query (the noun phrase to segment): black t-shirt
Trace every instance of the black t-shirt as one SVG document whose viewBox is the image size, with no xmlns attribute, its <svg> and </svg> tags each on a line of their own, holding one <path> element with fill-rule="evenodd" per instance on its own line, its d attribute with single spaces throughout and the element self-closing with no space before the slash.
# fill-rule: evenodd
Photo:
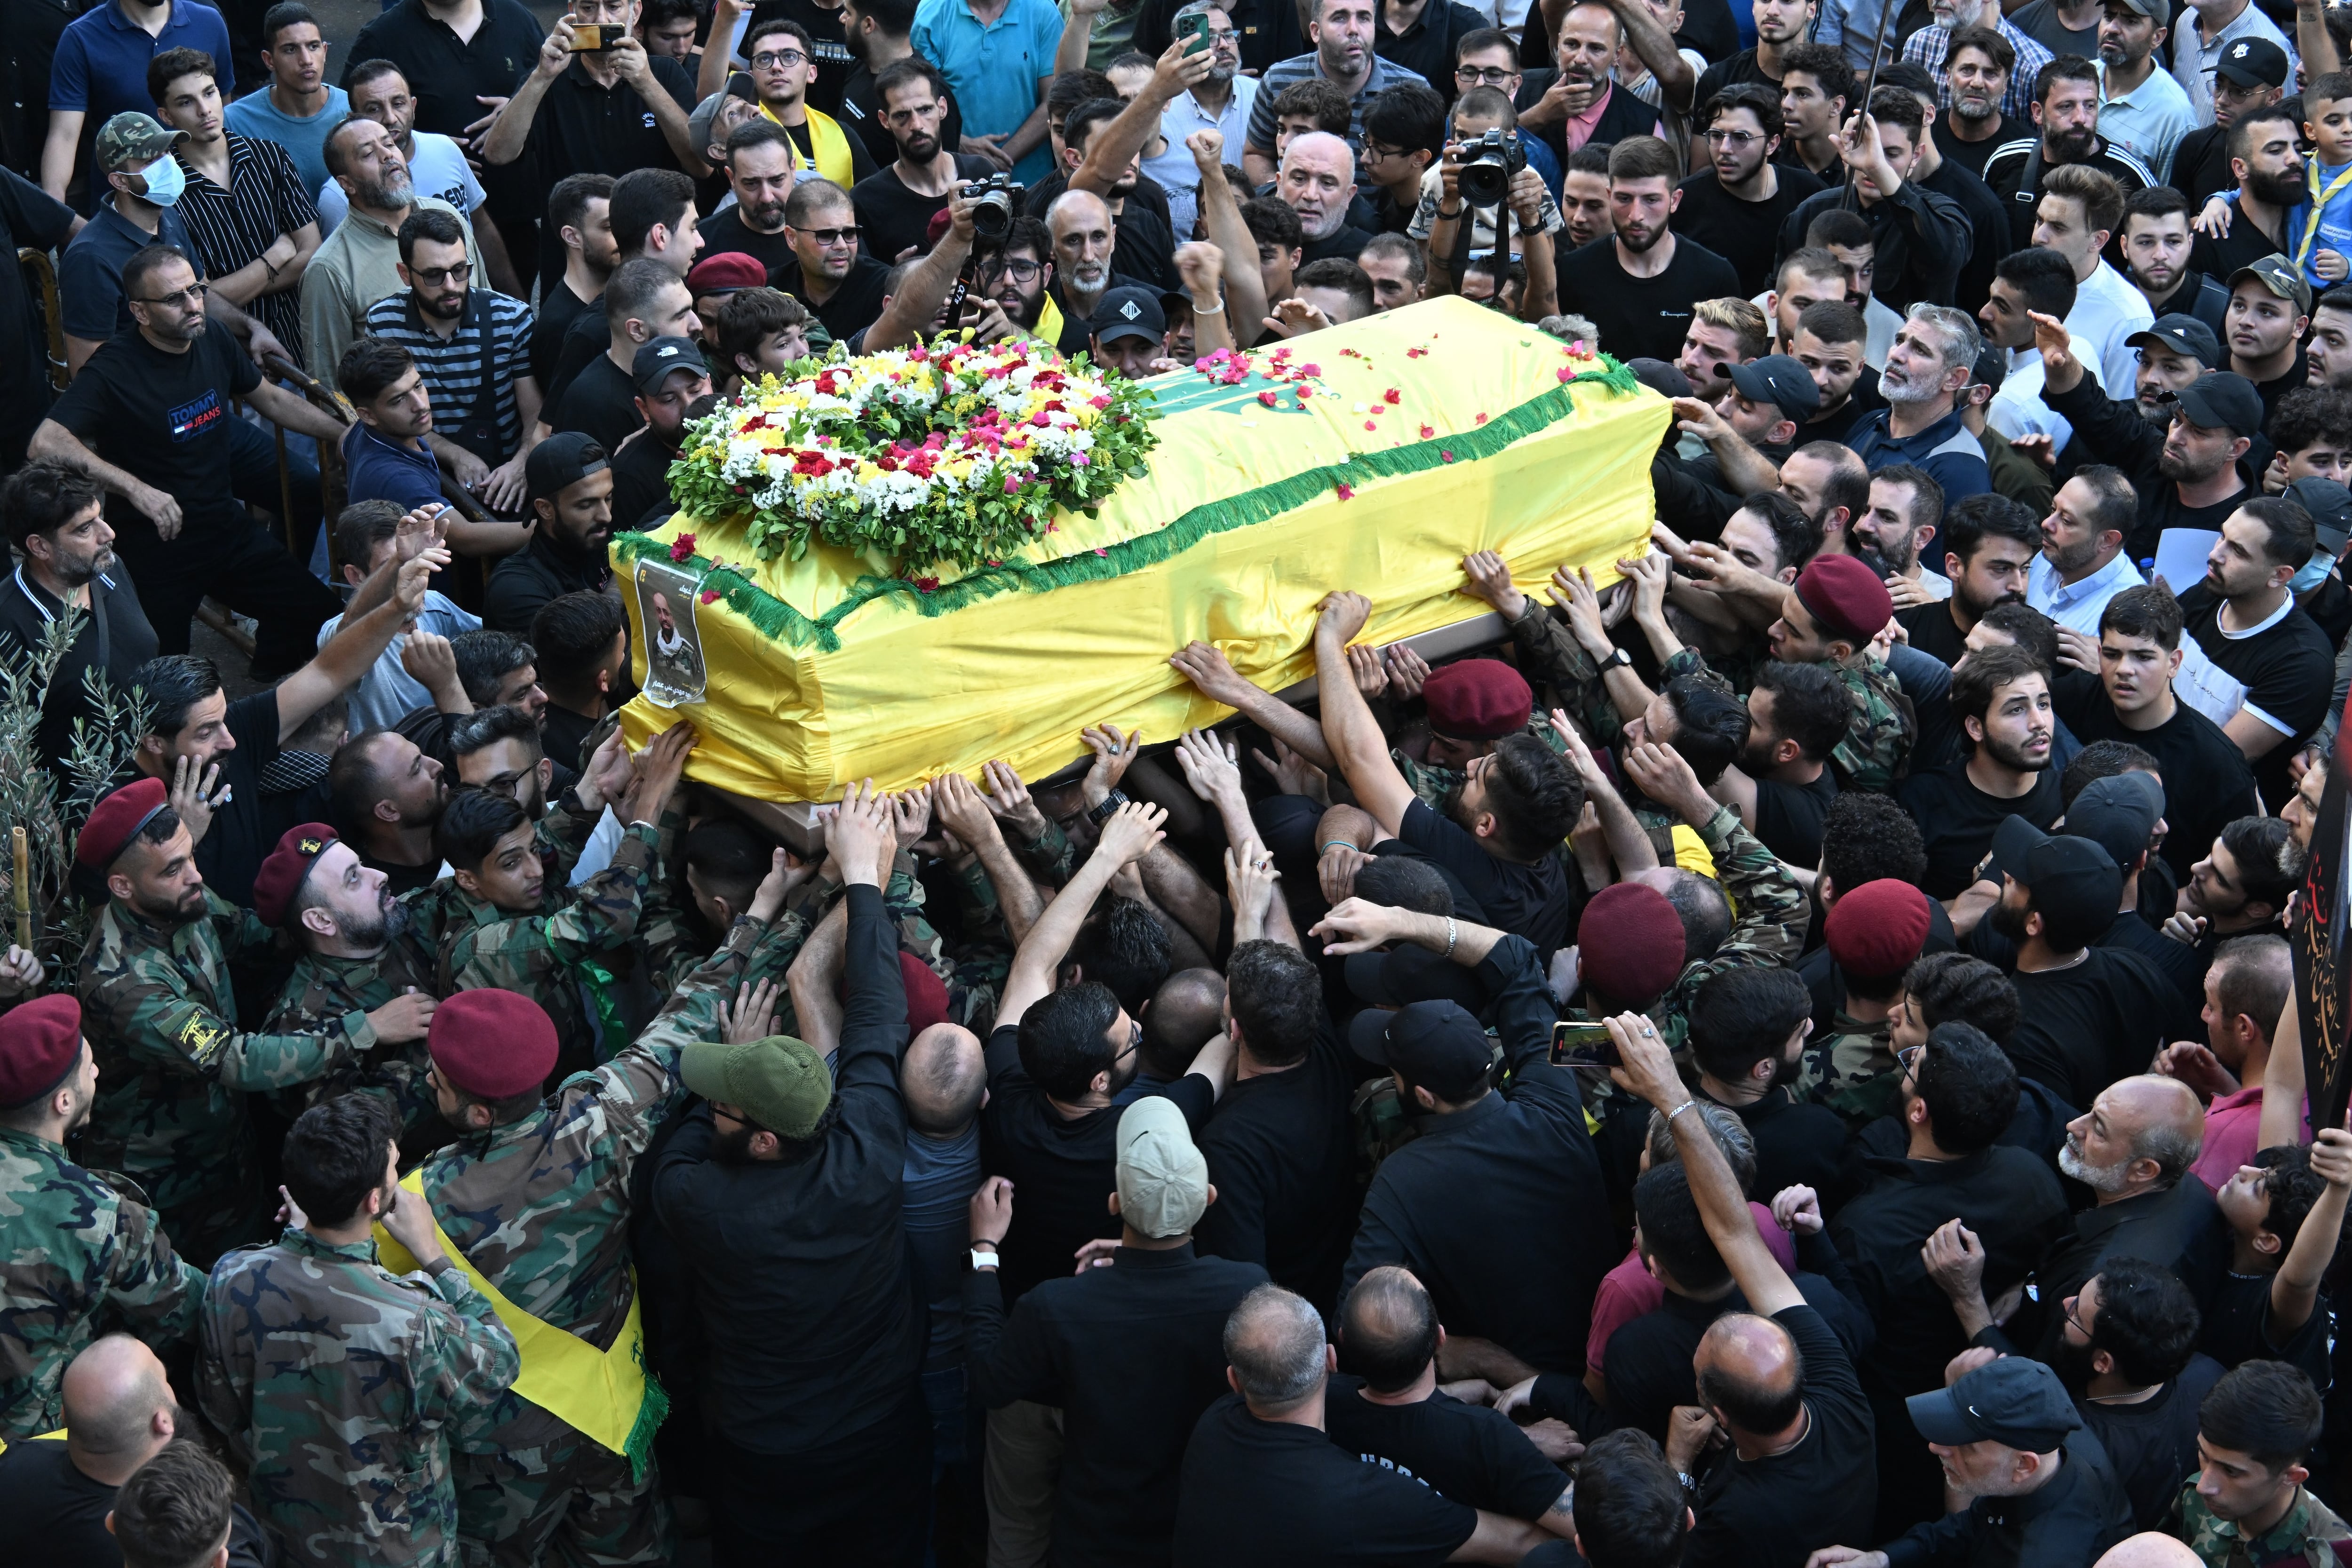
<svg viewBox="0 0 2352 1568">
<path fill-rule="evenodd" d="M 1310 1563 L 1325 1568 L 1403 1568 L 1444 1563 L 1471 1537 L 1477 1525 L 1475 1510 L 1377 1465 L 1361 1463 L 1313 1427 L 1256 1419 L 1237 1394 L 1227 1394 L 1208 1409 L 1195 1427 L 1183 1461 L 1173 1558 L 1176 1568 L 1291 1568 Z"/>
<path fill-rule="evenodd" d="M 574 321 L 593 306 L 602 315 L 602 294 L 593 300 L 582 300 L 565 281 L 541 290 L 541 301 L 534 320 L 530 346 L 531 374 L 545 397 L 552 395 L 554 377 L 567 333 Z M 707 226 L 700 231 L 707 237 L 710 231 Z"/>
<path fill-rule="evenodd" d="M 1967 650 L 1967 635 L 1953 619 L 1951 600 L 1943 598 L 1899 611 L 1895 618 L 1906 629 L 1909 646 L 1934 658 L 1948 666 L 1956 666 Z"/>
<path fill-rule="evenodd" d="M 2193 239 L 2189 265 L 2228 287 L 2227 280 L 2236 270 L 2284 248 L 2279 240 L 2265 233 L 2240 209 L 2232 207 L 2229 235 L 2217 238 L 2200 234 Z"/>
<path fill-rule="evenodd" d="M 278 753 L 281 720 L 274 688 L 228 703 L 225 724 L 237 745 L 220 760 L 220 783 L 233 790 L 232 799 L 214 810 L 210 826 L 194 856 L 206 885 L 233 904 L 251 906 L 253 879 L 277 840 L 265 816 L 260 773 Z"/>
<path fill-rule="evenodd" d="M 1536 1521 L 1561 1497 L 1567 1479 L 1510 1419 L 1484 1405 L 1464 1404 L 1438 1391 L 1424 1400 L 1404 1405 L 1377 1405 L 1362 1396 L 1363 1379 L 1343 1373 L 1331 1378 L 1326 1391 L 1325 1431 L 1332 1442 L 1367 1464 L 1382 1467 L 1431 1488 L 1455 1502 L 1517 1519 Z"/>
<path fill-rule="evenodd" d="M 1744 201 L 1725 190 L 1712 167 L 1704 168 L 1680 182 L 1681 201 L 1672 219 L 1675 232 L 1724 258 L 1734 267 L 1742 298 L 1771 288 L 1776 237 L 1782 223 L 1803 199 L 1823 188 L 1822 182 L 1807 171 L 1775 164 L 1776 194 L 1762 203 Z"/>
<path fill-rule="evenodd" d="M 177 500 L 187 521 L 221 522 L 236 515 L 239 505 L 231 492 L 230 398 L 245 396 L 259 384 L 259 373 L 225 326 L 208 321 L 204 336 L 183 353 L 158 350 L 134 328 L 100 346 L 49 415 L 107 461 Z M 151 532 L 155 525 L 111 491 L 106 500 L 108 521 L 119 531 L 130 529 Z"/>
<path fill-rule="evenodd" d="M 1605 235 L 1585 246 L 1560 254 L 1558 263 L 1558 285 L 1562 302 L 1572 301 L 1598 328 L 1602 350 L 1622 360 L 1646 356 L 1672 362 L 1679 355 L 1696 300 L 1744 294 L 1732 263 L 1685 237 L 1674 237 L 1675 252 L 1665 270 L 1654 277 L 1637 279 L 1626 274 L 1619 261 L 1614 237 Z"/>
<path fill-rule="evenodd" d="M 855 131 L 877 168 L 895 161 L 898 155 L 897 145 L 882 118 L 880 105 L 875 89 L 876 75 L 862 58 L 851 67 L 842 89 L 838 118 L 845 127 Z M 946 113 L 941 131 L 941 144 L 952 153 L 960 147 L 963 129 L 959 108 L 951 89 L 945 93 Z"/>
<path fill-rule="evenodd" d="M 417 107 L 414 129 L 458 138 L 487 111 L 477 97 L 509 97 L 532 69 L 547 29 L 517 0 L 481 0 L 482 22 L 469 39 L 460 39 L 453 28 L 429 13 L 421 0 L 402 0 L 366 22 L 342 57 L 345 62 L 341 82 L 348 89 L 352 67 L 371 59 L 386 58 L 399 66 Z"/>
<path fill-rule="evenodd" d="M 924 247 L 929 224 L 948 204 L 948 195 L 928 196 L 912 192 L 905 184 L 893 162 L 858 182 L 852 193 L 865 254 L 890 265 L 908 247 Z M 993 168 L 984 159 L 956 154 L 956 177 L 961 181 L 981 180 Z M 773 268 L 786 257 L 762 258 Z"/>
<path fill-rule="evenodd" d="M 1219 1196 L 1196 1226 L 1196 1244 L 1202 1253 L 1261 1265 L 1275 1282 L 1301 1295 L 1330 1317 L 1361 1200 L 1349 1106 L 1360 1060 L 1338 1041 L 1326 1021 L 1297 1066 L 1240 1081 L 1225 1093 L 1196 1139 Z"/>
<path fill-rule="evenodd" d="M 1992 134 L 1981 140 L 1973 142 L 1963 141 L 1951 132 L 1948 113 L 1937 116 L 1933 132 L 1934 140 L 1947 161 L 1958 163 L 1981 177 L 1985 163 L 1993 151 L 2008 142 L 2035 134 L 2035 128 L 2030 123 L 2021 123 L 2002 118 Z"/>
<path fill-rule="evenodd" d="M 1335 258 L 1354 262 L 1372 237 L 1370 232 L 1351 225 L 1344 224 L 1332 234 L 1319 240 L 1310 240 L 1302 248 L 1302 266 L 1318 260 Z"/>
<path fill-rule="evenodd" d="M 2200 1349 L 2229 1369 L 2252 1359 L 2282 1360 L 2305 1373 L 2324 1396 L 2332 1385 L 2331 1349 L 2336 1327 L 2332 1307 L 2324 1290 L 2305 1322 L 2291 1332 L 2280 1333 L 2272 1321 L 2271 1288 L 2275 1276 L 2268 1274 L 2249 1275 L 2224 1271 L 2205 1307 Z"/>
<path fill-rule="evenodd" d="M 673 508 L 667 476 L 677 449 L 661 440 L 649 426 L 628 439 L 610 459 L 614 480 L 612 502 L 613 523 L 616 531 L 633 530 L 646 524 L 650 513 L 666 521 Z"/>
<path fill-rule="evenodd" d="M 1843 445 L 1851 430 L 1860 418 L 1887 405 L 1879 391 L 1877 371 L 1866 365 L 1861 369 L 1844 402 L 1827 414 L 1819 415 L 1801 425 L 1792 447 L 1825 439 Z"/>
<path fill-rule="evenodd" d="M 2022 796 L 2002 797 L 1985 794 L 1969 778 L 1965 759 L 1926 773 L 1914 773 L 1897 787 L 1897 798 L 1918 824 L 1927 852 L 1927 870 L 1919 886 L 1932 898 L 1942 901 L 1957 896 L 1971 883 L 1975 868 L 1990 848 L 1993 835 L 2010 816 L 2021 816 L 2046 832 L 2063 812 L 2059 769 L 2045 767 L 2036 774 L 2032 787 Z"/>
<path fill-rule="evenodd" d="M 1773 1319 L 1791 1336 L 1801 1356 L 1808 1430 L 1792 1449 L 1758 1460 L 1743 1460 L 1727 1446 L 1717 1451 L 1712 1465 L 1700 1478 L 1696 1528 L 1688 1539 L 1683 1563 L 1688 1568 L 1803 1568 L 1811 1552 L 1828 1543 L 1872 1541 L 1876 1494 L 1876 1450 L 1872 1413 L 1850 1358 L 1835 1332 L 1811 1306 L 1799 1304 L 1776 1312 Z"/>
<path fill-rule="evenodd" d="M 2204 858 L 2221 828 L 2238 817 L 2257 814 L 2252 771 L 2236 744 L 2209 718 L 2176 699 L 2174 717 L 2150 730 L 2127 729 L 2100 686 L 2093 684 L 2079 700 L 2061 702 L 2060 716 L 2084 745 L 2111 739 L 2139 746 L 2156 758 L 2165 792 L 2168 833 L 2161 855 L 2179 880 L 2185 882 L 2194 863 Z"/>
<path fill-rule="evenodd" d="M 2287 737 L 2252 765 L 2263 799 L 2275 810 L 2292 791 L 2285 766 L 2298 746 L 2326 718 L 2333 689 L 2334 652 L 2315 623 L 2290 600 L 2284 612 L 2251 635 L 2229 635 L 2221 630 L 2219 618 L 2222 602 L 2201 583 L 2179 595 L 2187 636 L 2193 637 L 2210 660 L 2246 689 L 2244 708 L 2258 710 Z"/>
<path fill-rule="evenodd" d="M 631 377 L 612 363 L 608 354 L 599 353 L 573 377 L 548 423 L 554 432 L 583 432 L 610 453 L 645 422 L 635 405 L 636 388 Z"/>
<path fill-rule="evenodd" d="M 845 342 L 873 323 L 880 315 L 890 268 L 862 251 L 829 299 L 820 304 L 804 292 L 798 258 L 792 259 L 770 271 L 770 285 L 795 296 L 818 318 L 836 341 Z"/>
<path fill-rule="evenodd" d="M 1755 837 L 1780 860 L 1808 868 L 1819 865 L 1826 814 L 1839 793 L 1832 770 L 1825 765 L 1811 784 L 1789 784 L 1767 779 L 1757 779 Z"/>
<path fill-rule="evenodd" d="M 751 256 L 772 274 L 777 268 L 795 260 L 794 255 L 782 230 L 768 235 L 752 229 L 744 222 L 740 205 L 730 205 L 700 225 L 698 231 L 705 242 L 701 256 L 705 258 L 733 252 Z"/>
<path fill-rule="evenodd" d="M 2171 981 L 2145 958 L 2124 948 L 2094 945 L 2072 966 L 2011 975 L 2021 1004 L 2021 1022 L 2005 1047 L 2021 1076 L 2037 1079 L 2072 1106 L 2090 1107 L 2099 1091 L 2120 1078 L 2144 1072 L 2178 1012 L 2177 992 Z"/>
<path fill-rule="evenodd" d="M 2086 1425 L 2105 1447 L 2117 1478 L 2130 1500 L 2135 1530 L 2159 1530 L 2184 1481 L 2200 1464 L 2197 1447 L 2198 1405 L 2226 1370 L 2216 1359 L 2197 1352 L 2179 1376 L 2161 1385 L 2157 1393 L 2137 1404 L 2108 1403 L 2078 1396 L 2075 1404 Z"/>
<path fill-rule="evenodd" d="M 1575 907 L 1565 872 L 1557 857 L 1547 854 L 1530 866 L 1507 860 L 1486 852 L 1475 837 L 1416 798 L 1401 819 L 1399 837 L 1458 877 L 1498 928 L 1531 941 L 1548 963 L 1552 952 L 1567 942 Z"/>
<path fill-rule="evenodd" d="M 6 1519 L 12 1553 L 23 1552 L 23 1562 L 48 1568 L 121 1568 L 123 1554 L 103 1522 L 114 1505 L 117 1488 L 89 1478 L 72 1464 L 65 1440 L 23 1440 L 10 1443 L 0 1458 L 0 1518 Z"/>
<path fill-rule="evenodd" d="M 677 168 L 677 159 L 645 98 L 627 81 L 617 81 L 609 90 L 595 84 L 577 59 L 551 82 L 533 120 L 523 158 L 532 163 L 532 174 L 546 187 L 574 173 L 603 173 L 617 177 L 637 168 Z M 675 59 L 656 54 L 648 61 L 654 83 L 677 104 L 681 114 L 690 113 L 698 102 L 692 79 Z"/>
<path fill-rule="evenodd" d="M 128 567 L 118 558 L 90 584 L 91 605 L 79 634 L 50 683 L 38 738 L 42 752 L 54 765 L 61 764 L 71 750 L 73 722 L 89 713 L 84 685 L 84 671 L 96 667 L 119 696 L 128 693 L 134 672 L 158 651 L 158 638 L 141 604 Z M 0 647 L 29 651 L 39 647 L 50 621 L 63 606 L 20 567 L 0 585 Z"/>
<path fill-rule="evenodd" d="M 37 352 L 31 302 L 26 292 L 22 271 L 13 266 L 0 268 L 0 367 L 6 367 L 10 392 L 0 403 L 0 468 L 13 468 L 24 459 L 27 442 L 49 405 L 49 384 L 43 353 Z M 11 171 L 0 170 L 0 242 L 11 257 L 20 245 L 45 251 L 64 247 L 76 216 L 71 209 Z"/>
<path fill-rule="evenodd" d="M 1699 76 L 1693 99 L 1694 108 L 1701 110 L 1716 95 L 1729 86 L 1753 82 L 1777 89 L 1782 84 L 1763 71 L 1758 61 L 1756 48 L 1750 47 L 1708 66 Z"/>
</svg>

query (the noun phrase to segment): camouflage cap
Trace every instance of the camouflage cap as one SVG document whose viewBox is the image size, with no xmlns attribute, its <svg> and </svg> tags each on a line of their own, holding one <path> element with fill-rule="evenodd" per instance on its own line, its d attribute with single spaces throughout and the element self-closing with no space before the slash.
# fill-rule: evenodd
<svg viewBox="0 0 2352 1568">
<path fill-rule="evenodd" d="M 186 139 L 186 132 L 166 128 L 151 116 L 138 111 L 124 111 L 111 116 L 99 131 L 96 140 L 95 160 L 100 173 L 117 173 L 131 163 L 150 161 L 162 155 Z"/>
<path fill-rule="evenodd" d="M 832 1099 L 833 1080 L 822 1055 L 803 1041 L 788 1036 L 773 1036 L 746 1044 L 706 1042 L 687 1045 L 680 1054 L 679 1071 L 685 1085 L 706 1100 L 737 1107 L 757 1126 L 789 1139 L 804 1139 L 816 1128 Z"/>
</svg>

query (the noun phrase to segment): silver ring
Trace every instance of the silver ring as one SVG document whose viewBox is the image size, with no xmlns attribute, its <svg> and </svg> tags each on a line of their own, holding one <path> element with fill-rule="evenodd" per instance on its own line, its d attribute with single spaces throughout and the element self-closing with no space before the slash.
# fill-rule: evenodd
<svg viewBox="0 0 2352 1568">
<path fill-rule="evenodd" d="M 1651 1026 L 1644 1025 L 1642 1029 L 1642 1035 L 1645 1037 L 1654 1037 L 1654 1031 Z"/>
</svg>

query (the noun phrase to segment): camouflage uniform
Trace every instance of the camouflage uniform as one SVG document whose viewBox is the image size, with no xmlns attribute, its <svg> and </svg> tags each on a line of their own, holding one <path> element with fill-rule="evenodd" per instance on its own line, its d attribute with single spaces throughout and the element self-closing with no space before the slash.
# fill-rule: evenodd
<svg viewBox="0 0 2352 1568">
<path fill-rule="evenodd" d="M 2272 1531 L 2249 1542 L 2234 1523 L 2216 1518 L 2198 1494 L 2193 1476 L 2181 1491 L 2165 1525 L 2168 1532 L 2185 1542 L 2208 1568 L 2265 1568 L 2273 1563 L 2301 1562 L 2314 1568 L 2328 1568 L 2338 1561 L 2331 1542 L 2352 1541 L 2352 1529 L 2307 1489 L 2299 1489 L 2294 1503 Z"/>
<path fill-rule="evenodd" d="M 126 1179 L 84 1169 L 69 1161 L 64 1148 L 29 1132 L 0 1127 L 0 1439 L 16 1440 L 58 1429 L 63 1424 L 60 1383 L 68 1362 L 97 1336 L 127 1330 L 160 1348 L 194 1335 L 205 1279 L 202 1272 L 176 1256 L 141 1194 Z"/>
<path fill-rule="evenodd" d="M 1892 671 L 1885 664 L 1866 658 L 1853 666 L 1823 662 L 1846 685 L 1854 708 L 1847 737 L 1834 749 L 1829 760 L 1842 789 L 1885 793 L 1903 772 L 1917 731 L 1913 708 Z"/>
<path fill-rule="evenodd" d="M 1801 1075 L 1793 1089 L 1799 1097 L 1831 1108 L 1854 1128 L 1895 1111 L 1899 1106 L 1899 1075 L 1891 1047 L 1892 1020 L 1865 1023 L 1853 1018 L 1841 1009 L 1834 1016 L 1831 1032 L 1806 1044 Z"/>
<path fill-rule="evenodd" d="M 264 1191 L 259 1158 L 245 1098 L 247 1091 L 281 1089 L 317 1079 L 375 1047 L 376 1037 L 362 1009 L 283 1032 L 246 1033 L 237 1028 L 228 972 L 229 957 L 268 954 L 277 936 L 249 911 L 232 907 L 207 888 L 205 915 L 168 930 L 152 925 L 120 900 L 110 901 L 94 923 L 82 957 L 79 984 L 84 1026 L 101 1073 L 93 1114 L 79 1148 L 89 1163 L 123 1171 L 152 1194 L 160 1220 L 184 1255 L 200 1264 L 265 1234 L 276 1204 Z"/>
<path fill-rule="evenodd" d="M 436 969 L 430 948 L 418 942 L 413 929 L 371 958 L 347 958 L 306 950 L 297 961 L 267 1025 L 273 1031 L 297 1031 L 355 1011 L 367 1013 L 386 1005 L 412 988 L 424 994 L 437 995 Z M 438 1125 L 438 1113 L 424 1079 L 430 1060 L 422 1037 L 412 1042 L 378 1049 L 365 1061 L 334 1068 L 320 1079 L 278 1096 L 279 1108 L 289 1119 L 320 1101 L 356 1090 L 381 1093 L 393 1103 L 404 1141 Z"/>
<path fill-rule="evenodd" d="M 572 874 L 592 837 L 599 817 L 598 814 L 572 813 L 560 807 L 550 811 L 534 827 L 533 849 L 541 861 L 543 876 L 542 912 L 551 913 L 562 907 L 570 896 Z M 465 921 L 467 898 L 450 878 L 443 878 L 402 898 L 410 913 L 409 940 L 428 955 L 439 953 L 445 934 Z"/>
<path fill-rule="evenodd" d="M 1055 889 L 1066 883 L 1082 857 L 1059 824 L 1041 812 L 1042 830 L 1034 839 L 1024 834 L 1016 824 L 1007 819 L 1000 824 L 1005 842 L 1029 871 Z"/>
<path fill-rule="evenodd" d="M 512 991 L 538 1002 L 553 1022 L 562 1048 L 558 1071 L 583 1068 L 594 1058 L 593 1033 L 582 994 L 583 984 L 606 984 L 600 955 L 627 945 L 635 935 L 657 858 L 657 829 L 639 823 L 627 828 L 608 867 L 575 888 L 564 889 L 553 912 L 546 912 L 548 891 L 559 883 L 554 870 L 546 868 L 541 913 L 511 914 L 484 900 L 458 890 L 459 910 L 442 936 L 436 990 L 443 997 L 466 990 L 488 987 Z"/>
<path fill-rule="evenodd" d="M 252 1505 L 295 1562 L 338 1565 L 361 1561 L 446 1565 L 458 1562 L 457 1502 L 450 1468 L 451 1440 L 488 1415 L 519 1373 L 517 1343 L 487 1301 L 453 1266 L 436 1275 L 394 1276 L 380 1265 L 373 1238 L 337 1247 L 289 1226 L 276 1244 L 230 1252 L 216 1264 L 205 1300 L 199 1389 L 203 1412 L 249 1470 Z"/>
<path fill-rule="evenodd" d="M 716 1036 L 719 1004 L 732 1001 L 739 983 L 780 974 L 768 928 L 747 916 L 738 920 L 719 952 L 693 973 L 646 1031 L 611 1063 L 570 1078 L 531 1114 L 446 1147 L 422 1165 L 424 1190 L 451 1244 L 516 1307 L 601 1349 L 609 1349 L 625 1323 L 636 1288 L 628 1266 L 631 1172 L 658 1128 L 688 1095 L 677 1068 L 683 1045 Z M 630 1463 L 547 1412 L 509 1393 L 455 1463 L 466 1562 L 520 1566 L 539 1563 L 646 1563 L 665 1562 L 671 1530 L 655 1468 L 635 1480 Z"/>
</svg>

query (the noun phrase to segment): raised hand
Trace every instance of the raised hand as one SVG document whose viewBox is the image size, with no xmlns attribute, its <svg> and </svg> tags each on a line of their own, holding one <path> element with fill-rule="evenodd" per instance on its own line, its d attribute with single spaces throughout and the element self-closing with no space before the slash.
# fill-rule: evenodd
<svg viewBox="0 0 2352 1568">
<path fill-rule="evenodd" d="M 1096 757 L 1081 784 L 1086 805 L 1090 808 L 1100 805 L 1118 784 L 1140 752 L 1141 729 L 1123 734 L 1116 725 L 1106 722 L 1084 729 L 1080 736 L 1094 752 Z"/>
<path fill-rule="evenodd" d="M 750 1044 L 777 1034 L 777 1002 L 781 989 L 775 979 L 764 979 L 755 984 L 746 983 L 739 985 L 737 997 L 731 1005 L 723 998 L 719 1005 L 720 1041 L 727 1044 Z"/>
<path fill-rule="evenodd" d="M 982 773 L 986 793 L 984 797 L 989 810 L 1001 820 L 1013 823 L 1032 838 L 1042 835 L 1045 824 L 1042 811 L 1035 805 L 1017 771 L 1003 760 L 991 760 L 983 764 Z"/>
<path fill-rule="evenodd" d="M 1466 591 L 1488 604 L 1507 620 L 1517 620 L 1525 613 L 1526 596 L 1516 588 L 1507 562 L 1495 551 L 1482 550 L 1465 557 L 1463 566 L 1468 584 Z"/>
<path fill-rule="evenodd" d="M 1117 863 L 1127 866 L 1139 860 L 1166 837 L 1161 828 L 1168 816 L 1164 809 L 1146 803 L 1130 801 L 1119 806 L 1102 825 L 1096 853 L 1110 855 Z"/>
</svg>

